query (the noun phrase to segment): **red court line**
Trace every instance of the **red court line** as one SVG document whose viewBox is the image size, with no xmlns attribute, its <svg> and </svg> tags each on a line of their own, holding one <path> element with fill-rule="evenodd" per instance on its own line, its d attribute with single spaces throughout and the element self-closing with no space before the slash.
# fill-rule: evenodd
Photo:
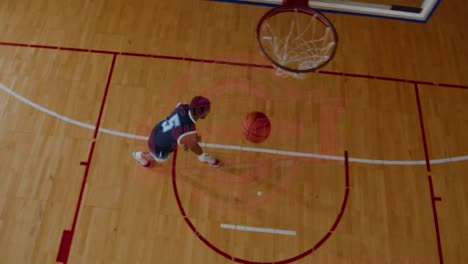
<svg viewBox="0 0 468 264">
<path fill-rule="evenodd" d="M 175 60 L 184 61 L 188 61 L 204 63 L 211 64 L 221 64 L 237 66 L 251 67 L 272 69 L 273 67 L 269 65 L 253 64 L 247 63 L 233 62 L 227 61 L 213 60 L 201 59 L 186 57 L 169 56 L 163 55 L 156 55 L 137 53 L 136 53 L 123 52 L 119 54 L 125 56 L 142 57 L 151 58 L 162 59 Z"/>
<path fill-rule="evenodd" d="M 449 84 L 444 83 L 440 83 L 436 85 L 446 87 L 453 88 L 457 88 L 468 89 L 468 86 L 462 86 L 460 87 L 459 85 Z"/>
<path fill-rule="evenodd" d="M 69 256 L 71 245 L 72 238 L 72 234 L 71 231 L 67 230 L 65 230 L 62 232 L 62 236 L 60 244 L 59 251 L 56 258 L 56 262 L 65 263 L 67 262 Z"/>
<path fill-rule="evenodd" d="M 443 264 L 443 256 L 441 243 L 439 226 L 438 219 L 437 209 L 435 203 L 436 201 L 441 200 L 441 197 L 435 197 L 433 188 L 432 177 L 429 175 L 428 177 L 429 183 L 431 203 L 432 205 L 434 222 L 436 231 L 436 237 L 438 252 L 439 260 L 439 264 Z M 414 85 L 417 104 L 419 116 L 420 124 L 421 131 L 425 154 L 426 164 L 427 171 L 430 172 L 431 170 L 430 166 L 430 162 L 427 144 L 425 128 L 424 124 L 423 113 L 419 93 L 418 84 L 415 83 Z"/>
<path fill-rule="evenodd" d="M 436 197 L 434 196 L 434 192 L 432 180 L 432 178 L 429 174 L 428 178 L 430 191 L 432 208 L 433 210 L 433 215 L 436 232 L 437 245 L 439 258 L 439 263 L 442 264 L 444 263 L 443 259 L 443 255 L 441 243 L 439 226 L 437 210 L 435 202 L 436 202 L 437 198 L 441 199 L 440 197 Z"/>
<path fill-rule="evenodd" d="M 75 207 L 75 212 L 74 216 L 71 230 L 64 230 L 62 234 L 61 244 L 60 244 L 58 253 L 55 261 L 67 264 L 70 251 L 74 235 L 76 229 L 76 225 L 77 221 L 80 211 L 85 188 L 89 173 L 89 170 L 94 151 L 95 147 L 95 141 L 92 141 L 91 147 L 88 158 L 84 175 L 76 208 Z"/>
<path fill-rule="evenodd" d="M 425 129 L 424 125 L 422 107 L 421 107 L 418 85 L 416 84 L 414 84 L 415 92 L 417 103 L 418 111 L 419 115 L 420 125 L 423 143 L 424 150 L 425 154 L 426 164 L 427 171 L 430 172 L 431 170 L 429 157 L 427 143 Z"/>
<path fill-rule="evenodd" d="M 94 135 L 94 139 L 96 139 L 98 134 L 102 118 L 104 109 L 107 101 L 107 98 L 110 85 L 113 74 L 115 64 L 117 56 L 114 53 L 110 70 L 109 71 L 108 77 L 104 94 L 101 104 L 101 106 L 98 118 Z"/>
<path fill-rule="evenodd" d="M 348 153 L 349 152 L 345 151 L 345 187 L 346 185 L 345 194 L 345 199 L 342 205 L 342 207 L 338 216 L 338 217 L 330 230 L 330 232 L 334 232 L 336 228 L 340 222 L 342 217 L 343 217 L 348 200 L 350 188 L 349 183 L 349 168 L 348 157 Z"/>
<path fill-rule="evenodd" d="M 80 212 L 85 188 L 89 174 L 89 171 L 95 148 L 97 135 L 100 127 L 105 106 L 107 99 L 108 94 L 116 60 L 117 55 L 114 53 L 110 69 L 108 75 L 106 86 L 102 100 L 94 135 L 93 140 L 89 154 L 87 162 L 80 162 L 80 166 L 81 165 L 86 167 L 80 191 L 71 230 L 63 230 L 62 237 L 57 256 L 55 261 L 67 264 L 69 255 L 71 248 L 76 228 L 77 222 Z"/>
<path fill-rule="evenodd" d="M 60 49 L 60 47 L 56 46 L 39 45 L 34 45 L 35 44 L 31 45 L 28 45 L 28 47 L 33 48 L 50 49 Z"/>
<path fill-rule="evenodd" d="M 117 52 L 112 51 L 98 50 L 94 50 L 92 49 L 88 51 L 91 53 L 106 54 L 112 55 L 116 55 L 119 53 Z"/>
<path fill-rule="evenodd" d="M 63 48 L 62 46 L 61 50 L 67 51 L 80 52 L 89 52 L 89 50 L 76 48 Z"/>
<path fill-rule="evenodd" d="M 161 55 L 139 53 L 123 52 L 102 50 L 86 49 L 53 46 L 5 42 L 0 42 L 0 46 L 8 46 L 34 48 L 53 49 L 77 52 L 86 52 L 102 54 L 117 55 L 163 59 L 186 61 L 214 64 L 224 64 L 228 65 L 272 69 L 272 65 L 267 65 L 226 61 L 204 59 L 200 59 L 188 57 L 169 56 Z M 338 76 L 378 80 L 399 82 L 442 87 L 449 88 L 468 89 L 468 85 L 454 84 L 439 83 L 406 79 L 381 76 L 366 75 L 341 72 L 323 71 L 319 71 L 315 74 L 335 75 Z"/>
<path fill-rule="evenodd" d="M 4 46 L 8 46 L 23 47 L 27 47 L 30 45 L 26 44 L 18 43 L 14 43 L 0 42 L 0 45 Z"/>
<path fill-rule="evenodd" d="M 321 247 L 331 236 L 341 220 L 346 208 L 348 200 L 349 194 L 349 171 L 348 152 L 345 150 L 345 194 L 343 200 L 342 206 L 339 214 L 335 222 L 331 228 L 318 243 L 308 250 L 298 255 L 285 260 L 270 262 L 256 262 L 238 258 L 220 249 L 214 245 L 200 233 L 192 223 L 187 215 L 183 206 L 178 192 L 176 176 L 177 175 L 176 170 L 177 150 L 173 152 L 172 171 L 172 182 L 174 194 L 181 214 L 189 228 L 191 229 L 195 236 L 199 239 L 208 247 L 215 252 L 229 260 L 239 263 L 248 264 L 263 264 L 268 263 L 283 264 L 292 263 L 307 256 Z"/>
<path fill-rule="evenodd" d="M 96 141 L 93 141 L 91 145 L 91 149 L 90 150 L 88 159 L 84 175 L 80 191 L 80 194 L 78 199 L 78 203 L 76 208 L 71 231 L 73 235 L 74 234 L 78 217 L 79 215 L 80 210 L 83 196 L 86 183 L 88 178 L 91 161 L 94 153 L 95 145 Z"/>
<path fill-rule="evenodd" d="M 438 86 L 442 87 L 451 88 L 468 89 L 468 85 L 448 84 L 423 81 L 413 80 L 408 79 L 396 78 L 369 75 L 340 72 L 323 71 L 319 71 L 318 74 L 323 74 L 339 76 L 348 77 L 360 78 L 367 79 L 371 79 L 387 81 L 392 81 L 396 82 L 407 83 L 423 85 Z"/>
</svg>

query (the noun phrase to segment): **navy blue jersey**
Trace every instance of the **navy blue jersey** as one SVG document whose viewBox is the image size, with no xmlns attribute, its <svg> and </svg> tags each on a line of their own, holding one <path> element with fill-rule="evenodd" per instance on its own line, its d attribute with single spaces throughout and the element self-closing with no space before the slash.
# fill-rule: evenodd
<svg viewBox="0 0 468 264">
<path fill-rule="evenodd" d="M 149 142 L 149 144 L 155 147 L 154 149 L 159 152 L 173 152 L 177 148 L 178 142 L 181 138 L 189 134 L 196 133 L 196 123 L 190 113 L 188 104 L 179 104 L 173 112 L 166 119 L 159 122 L 153 129 L 151 138 L 156 142 Z"/>
</svg>

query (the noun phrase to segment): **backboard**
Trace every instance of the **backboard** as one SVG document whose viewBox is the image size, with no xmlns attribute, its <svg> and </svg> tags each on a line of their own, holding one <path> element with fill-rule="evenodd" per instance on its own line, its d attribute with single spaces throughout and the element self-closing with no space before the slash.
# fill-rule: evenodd
<svg viewBox="0 0 468 264">
<path fill-rule="evenodd" d="M 429 20 L 440 4 L 442 0 L 418 0 L 414 1 L 408 0 L 383 0 L 379 1 L 373 0 L 357 0 L 353 1 L 335 0 L 309 0 L 309 7 L 313 8 L 322 12 L 346 14 L 364 16 L 369 16 L 379 18 L 383 18 L 408 21 L 412 22 L 425 23 L 429 21 Z M 211 0 L 213 1 L 228 2 L 242 4 L 264 5 L 274 7 L 283 4 L 283 0 L 249 0 L 245 1 L 241 0 Z"/>
</svg>

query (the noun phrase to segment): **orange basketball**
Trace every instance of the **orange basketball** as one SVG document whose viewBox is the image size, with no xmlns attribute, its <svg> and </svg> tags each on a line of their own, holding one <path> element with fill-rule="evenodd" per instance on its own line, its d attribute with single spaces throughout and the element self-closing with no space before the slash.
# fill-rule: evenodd
<svg viewBox="0 0 468 264">
<path fill-rule="evenodd" d="M 250 112 L 246 117 L 243 123 L 243 132 L 245 139 L 253 143 L 260 143 L 266 140 L 270 133 L 271 129 L 271 125 L 270 121 L 267 116 L 263 113 L 259 112 Z"/>
</svg>

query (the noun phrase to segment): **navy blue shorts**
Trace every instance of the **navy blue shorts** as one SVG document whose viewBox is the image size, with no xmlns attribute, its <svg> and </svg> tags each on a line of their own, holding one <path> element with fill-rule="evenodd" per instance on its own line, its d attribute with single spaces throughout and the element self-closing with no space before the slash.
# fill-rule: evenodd
<svg viewBox="0 0 468 264">
<path fill-rule="evenodd" d="M 150 153 L 157 162 L 162 162 L 166 161 L 169 157 L 171 155 L 172 151 L 161 151 L 156 148 L 156 140 L 154 131 L 152 131 L 150 137 L 148 141 L 148 145 L 150 152 Z"/>
</svg>

